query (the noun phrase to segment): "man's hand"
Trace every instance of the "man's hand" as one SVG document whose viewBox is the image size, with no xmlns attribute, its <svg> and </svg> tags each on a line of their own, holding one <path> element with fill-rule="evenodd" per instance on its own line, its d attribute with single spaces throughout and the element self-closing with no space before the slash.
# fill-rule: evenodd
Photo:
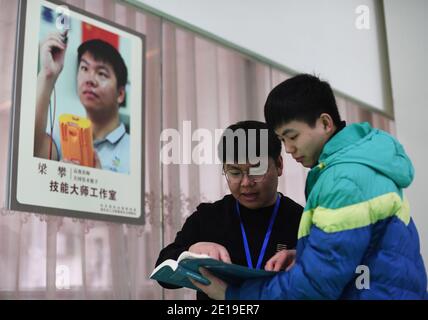
<svg viewBox="0 0 428 320">
<path fill-rule="evenodd" d="M 62 34 L 58 32 L 49 35 L 47 39 L 42 42 L 40 46 L 41 68 L 40 73 L 44 75 L 47 78 L 56 81 L 63 68 L 64 64 L 65 54 L 67 45 L 65 43 L 66 32 Z"/>
<path fill-rule="evenodd" d="M 220 279 L 214 276 L 204 268 L 200 267 L 202 268 L 199 268 L 199 272 L 206 278 L 210 281 L 210 285 L 204 285 L 197 281 L 190 278 L 189 279 L 195 286 L 201 290 L 206 294 L 212 299 L 219 300 L 225 300 L 226 289 L 227 289 L 228 284 L 223 281 Z"/>
<path fill-rule="evenodd" d="M 289 271 L 292 267 L 294 265 L 296 256 L 296 250 L 282 250 L 278 252 L 277 252 L 273 257 L 268 260 L 265 266 L 265 270 L 268 271 L 277 271 L 284 270 Z"/>
<path fill-rule="evenodd" d="M 210 256 L 211 258 L 222 261 L 226 263 L 231 263 L 230 255 L 225 247 L 219 244 L 211 242 L 199 242 L 194 244 L 190 247 L 188 251 L 199 254 L 206 254 Z"/>
</svg>

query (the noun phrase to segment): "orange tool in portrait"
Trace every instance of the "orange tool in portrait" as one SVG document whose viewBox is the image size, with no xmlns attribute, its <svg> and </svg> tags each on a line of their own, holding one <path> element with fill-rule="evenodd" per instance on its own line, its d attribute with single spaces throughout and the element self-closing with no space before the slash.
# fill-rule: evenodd
<svg viewBox="0 0 428 320">
<path fill-rule="evenodd" d="M 92 127 L 91 121 L 89 119 L 69 114 L 62 114 L 59 119 L 62 156 L 64 160 L 69 161 L 84 166 L 93 167 L 95 166 L 94 157 Z"/>
</svg>

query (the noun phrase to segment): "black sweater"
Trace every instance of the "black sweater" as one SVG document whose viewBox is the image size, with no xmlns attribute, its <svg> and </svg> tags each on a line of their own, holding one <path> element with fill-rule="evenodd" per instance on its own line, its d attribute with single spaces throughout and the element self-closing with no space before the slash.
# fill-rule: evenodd
<svg viewBox="0 0 428 320">
<path fill-rule="evenodd" d="M 239 220 L 236 210 L 234 197 L 227 194 L 224 198 L 214 203 L 203 203 L 198 206 L 196 212 L 189 216 L 183 226 L 182 230 L 177 233 L 175 241 L 163 249 L 159 255 L 156 266 L 168 259 L 176 260 L 182 252 L 188 250 L 190 246 L 198 242 L 213 242 L 222 245 L 228 250 L 232 263 L 247 266 L 246 257 Z M 282 195 L 278 212 L 261 266 L 262 270 L 267 262 L 276 252 L 278 244 L 286 245 L 288 250 L 296 247 L 298 230 L 303 208 L 292 200 Z M 254 267 L 257 262 L 264 239 L 274 207 L 274 205 L 254 210 L 248 209 L 240 204 L 240 213 L 245 230 Z M 196 299 L 200 300 L 209 298 L 203 293 L 198 291 Z M 159 283 L 166 288 L 178 288 L 164 283 Z"/>
</svg>

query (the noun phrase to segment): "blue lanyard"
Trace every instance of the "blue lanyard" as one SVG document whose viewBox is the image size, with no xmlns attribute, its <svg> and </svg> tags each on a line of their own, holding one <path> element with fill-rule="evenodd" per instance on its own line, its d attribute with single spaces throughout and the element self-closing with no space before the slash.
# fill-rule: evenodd
<svg viewBox="0 0 428 320">
<path fill-rule="evenodd" d="M 280 194 L 278 194 L 274 209 L 269 223 L 268 229 L 265 236 L 264 240 L 258 259 L 256 269 L 260 269 L 266 249 L 272 230 L 275 219 L 278 213 L 279 206 L 280 202 Z M 239 203 L 240 202 L 236 201 L 236 211 L 240 220 L 240 224 L 244 245 L 246 255 L 247 263 L 249 268 L 253 268 L 253 265 L 250 252 L 246 234 L 241 218 L 240 213 Z"/>
</svg>

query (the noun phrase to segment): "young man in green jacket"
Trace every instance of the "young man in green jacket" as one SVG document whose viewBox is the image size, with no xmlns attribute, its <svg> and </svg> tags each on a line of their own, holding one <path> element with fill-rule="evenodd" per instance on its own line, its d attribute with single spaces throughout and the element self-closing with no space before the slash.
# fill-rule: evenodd
<svg viewBox="0 0 428 320">
<path fill-rule="evenodd" d="M 306 183 L 306 193 L 307 201 L 299 228 L 296 260 L 294 265 L 289 271 L 280 273 L 272 278 L 248 281 L 239 287 L 233 287 L 202 270 L 203 274 L 212 282 L 209 286 L 196 284 L 212 298 L 221 299 L 422 299 L 427 297 L 427 277 L 420 251 L 418 234 L 410 214 L 409 206 L 403 194 L 403 189 L 409 186 L 413 179 L 414 171 L 412 164 L 399 142 L 388 133 L 372 128 L 367 122 L 347 126 L 340 118 L 333 93 L 328 83 L 310 75 L 298 75 L 280 84 L 269 93 L 265 108 L 266 121 L 284 144 L 286 151 L 298 162 L 310 169 Z"/>
</svg>

